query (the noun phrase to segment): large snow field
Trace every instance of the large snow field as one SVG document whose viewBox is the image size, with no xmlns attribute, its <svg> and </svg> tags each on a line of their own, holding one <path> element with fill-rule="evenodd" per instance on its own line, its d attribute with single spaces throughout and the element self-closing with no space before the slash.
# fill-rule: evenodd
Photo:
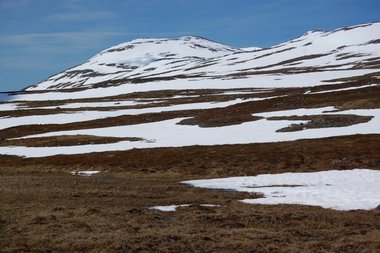
<svg viewBox="0 0 380 253">
<path fill-rule="evenodd" d="M 262 143 L 299 140 L 300 139 L 311 139 L 360 134 L 380 134 L 380 109 L 364 110 L 351 110 L 336 112 L 331 111 L 334 107 L 322 107 L 324 108 L 305 109 L 301 109 L 253 114 L 264 117 L 280 116 L 303 115 L 316 115 L 325 114 L 329 115 L 340 114 L 347 114 L 367 116 L 374 116 L 369 122 L 343 127 L 336 127 L 312 129 L 307 129 L 295 132 L 275 132 L 280 129 L 288 126 L 291 124 L 304 123 L 307 121 L 275 120 L 261 119 L 236 125 L 217 127 L 210 127 L 204 128 L 197 126 L 177 124 L 185 118 L 179 118 L 156 122 L 141 124 L 109 127 L 79 130 L 54 132 L 27 136 L 23 138 L 40 137 L 47 137 L 67 135 L 88 135 L 108 137 L 139 137 L 146 141 L 123 141 L 118 143 L 61 147 L 0 147 L 0 154 L 4 154 L 31 157 L 41 157 L 62 154 L 80 154 L 85 153 L 127 150 L 138 148 L 177 147 L 200 145 L 214 145 L 237 144 Z"/>
<path fill-rule="evenodd" d="M 318 206 L 338 210 L 354 210 L 361 209 L 368 210 L 373 209 L 380 205 L 380 171 L 365 169 L 354 169 L 356 170 L 335 171 L 325 171 L 309 173 L 295 173 L 269 174 L 247 177 L 235 177 L 216 179 L 195 180 L 185 181 L 183 183 L 202 188 L 226 190 L 233 190 L 241 192 L 260 193 L 264 195 L 262 198 L 248 199 L 241 200 L 245 203 L 273 205 L 280 204 L 293 204 Z"/>
</svg>

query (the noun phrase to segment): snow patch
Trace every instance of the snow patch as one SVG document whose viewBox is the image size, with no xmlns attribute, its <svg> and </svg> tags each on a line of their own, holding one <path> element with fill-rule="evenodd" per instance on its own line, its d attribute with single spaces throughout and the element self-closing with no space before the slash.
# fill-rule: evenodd
<svg viewBox="0 0 380 253">
<path fill-rule="evenodd" d="M 335 171 L 337 170 L 308 173 L 298 173 L 266 174 L 249 177 L 235 177 L 216 179 L 197 180 L 183 181 L 182 183 L 191 185 L 195 187 L 214 189 L 222 189 L 235 190 L 240 192 L 259 193 L 264 194 L 263 198 L 241 200 L 245 203 L 252 204 L 264 204 L 268 205 L 287 204 L 308 205 L 344 211 L 361 209 L 366 210 L 374 209 L 380 205 L 380 171 L 365 169 L 353 169 L 355 170 Z"/>
<path fill-rule="evenodd" d="M 16 103 L 0 103 L 0 111 L 11 111 L 18 110 L 19 108 L 18 106 L 20 105 Z"/>
<path fill-rule="evenodd" d="M 72 171 L 71 173 L 72 175 L 85 176 L 89 176 L 100 173 L 100 171 Z"/>
<path fill-rule="evenodd" d="M 210 204 L 200 204 L 201 207 L 216 208 L 221 206 L 222 205 Z"/>
<path fill-rule="evenodd" d="M 176 205 L 160 206 L 154 206 L 149 208 L 149 209 L 154 210 L 162 211 L 164 212 L 168 212 L 177 211 L 175 210 L 179 207 L 188 207 L 191 205 L 189 204 L 184 204 L 180 205 Z"/>
</svg>

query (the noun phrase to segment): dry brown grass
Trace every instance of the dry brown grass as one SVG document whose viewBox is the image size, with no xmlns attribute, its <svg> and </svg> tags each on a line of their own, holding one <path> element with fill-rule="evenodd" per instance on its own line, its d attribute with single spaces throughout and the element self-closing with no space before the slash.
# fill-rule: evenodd
<svg viewBox="0 0 380 253">
<path fill-rule="evenodd" d="M 62 135 L 64 136 L 44 137 L 34 138 L 22 139 L 0 140 L 0 146 L 15 146 L 38 147 L 43 147 L 66 146 L 85 145 L 94 144 L 101 144 L 114 143 L 122 141 L 141 141 L 141 138 L 133 137 L 120 138 L 112 137 L 103 137 L 87 135 Z"/>
<path fill-rule="evenodd" d="M 0 252 L 237 252 L 378 252 L 380 248 L 380 210 L 342 212 L 313 207 L 289 205 L 268 206 L 243 204 L 237 200 L 255 197 L 246 193 L 210 191 L 179 184 L 181 180 L 201 178 L 248 175 L 294 171 L 318 171 L 326 169 L 349 169 L 358 167 L 380 169 L 380 135 L 367 135 L 281 143 L 246 145 L 231 145 L 208 147 L 173 148 L 67 156 L 32 159 L 0 156 Z M 153 205 L 194 204 L 190 207 L 181 208 L 176 212 L 167 213 L 146 209 Z M 91 177 L 73 176 L 68 172 L 81 169 L 99 169 L 104 172 Z M 204 203 L 222 205 L 217 208 L 200 207 Z"/>
<path fill-rule="evenodd" d="M 337 107 L 341 110 L 360 109 L 365 108 L 369 109 L 374 108 L 379 108 L 380 102 L 380 98 L 373 98 L 369 99 L 356 99 L 352 101 L 347 101 L 349 102 L 343 103 L 341 106 Z"/>
<path fill-rule="evenodd" d="M 313 207 L 285 205 L 272 206 L 243 204 L 237 200 L 252 196 L 246 193 L 221 192 L 189 187 L 178 183 L 187 179 L 247 175 L 296 171 L 317 171 L 329 169 L 371 168 L 380 170 L 380 135 L 367 135 L 280 143 L 245 145 L 232 145 L 205 147 L 171 148 L 95 154 L 28 159 L 2 156 L 0 171 L 0 247 L 3 252 L 214 252 L 378 252 L 380 248 L 380 210 L 342 212 Z M 150 205 L 193 204 L 176 212 L 166 213 L 147 209 Z M 101 169 L 103 173 L 90 177 L 71 176 L 68 172 L 81 169 Z M 199 207 L 202 203 L 221 204 L 219 208 Z"/>
<path fill-rule="evenodd" d="M 287 127 L 283 128 L 277 130 L 277 132 L 289 132 L 300 131 L 306 129 L 320 128 L 339 127 L 351 126 L 352 125 L 369 122 L 373 117 L 369 116 L 349 115 L 315 115 L 311 116 L 289 116 L 271 117 L 267 120 L 284 120 L 299 121 L 297 120 L 309 121 L 305 123 L 292 124 Z"/>
<path fill-rule="evenodd" d="M 1 172 L 0 239 L 1 252 L 190 252 L 378 252 L 380 248 L 380 210 L 341 212 L 314 207 L 285 205 L 272 206 L 243 204 L 237 200 L 255 196 L 239 193 L 209 191 L 190 187 L 177 183 L 186 178 L 176 173 L 112 173 L 106 172 L 90 177 L 71 176 L 67 173 L 25 173 Z M 175 212 L 163 212 L 146 209 L 151 205 L 194 204 L 190 207 L 182 208 Z M 200 207 L 202 203 L 221 204 L 218 208 Z"/>
<path fill-rule="evenodd" d="M 252 175 L 264 173 L 274 173 L 308 171 L 317 171 L 329 169 L 376 168 L 380 168 L 380 135 L 359 135 L 351 136 L 289 142 L 237 145 L 205 146 L 198 146 L 175 148 L 137 149 L 128 151 L 96 153 L 66 156 L 62 155 L 42 158 L 21 158 L 9 156 L 0 156 L 1 170 L 26 172 L 30 171 L 57 171 L 79 169 L 85 169 L 106 170 L 114 172 L 141 172 L 145 173 L 166 172 L 176 173 L 189 177 L 210 177 Z"/>
</svg>

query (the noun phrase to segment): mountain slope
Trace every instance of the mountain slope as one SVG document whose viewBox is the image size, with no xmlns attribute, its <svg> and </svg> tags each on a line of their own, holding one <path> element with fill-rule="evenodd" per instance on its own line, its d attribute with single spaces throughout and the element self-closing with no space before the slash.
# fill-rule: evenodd
<svg viewBox="0 0 380 253">
<path fill-rule="evenodd" d="M 355 76 L 370 73 L 379 68 L 380 54 L 380 23 L 372 23 L 339 29 L 329 32 L 311 31 L 296 39 L 266 49 L 250 50 L 234 48 L 210 41 L 199 37 L 189 36 L 176 39 L 139 39 L 112 47 L 101 52 L 82 64 L 51 77 L 45 81 L 30 87 L 26 90 L 34 90 L 103 87 L 128 83 L 137 83 L 153 81 L 168 81 L 176 79 L 189 80 L 198 80 L 215 79 L 219 80 L 232 79 L 248 79 L 255 83 L 270 75 L 275 77 L 269 79 L 268 82 L 274 82 L 278 75 L 282 76 L 306 73 L 316 73 L 330 71 L 329 79 Z M 356 72 L 343 73 L 342 70 L 365 70 Z M 304 86 L 313 85 L 299 83 L 298 86 Z"/>
</svg>

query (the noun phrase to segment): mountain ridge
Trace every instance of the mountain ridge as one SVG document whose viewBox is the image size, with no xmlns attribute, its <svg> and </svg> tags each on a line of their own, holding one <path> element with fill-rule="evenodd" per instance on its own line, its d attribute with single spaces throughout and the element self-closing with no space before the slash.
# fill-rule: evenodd
<svg viewBox="0 0 380 253">
<path fill-rule="evenodd" d="M 292 40 L 264 49 L 254 48 L 248 49 L 232 47 L 197 36 L 183 36 L 175 39 L 165 38 L 155 38 L 137 39 L 119 44 L 101 51 L 85 62 L 48 78 L 44 81 L 26 88 L 26 90 L 47 90 L 97 87 L 101 85 L 118 85 L 122 83 L 170 80 L 199 78 L 203 79 L 246 78 L 273 72 L 285 74 L 291 69 L 297 73 L 301 71 L 306 72 L 321 71 L 326 69 L 335 70 L 364 69 L 368 67 L 357 67 L 361 64 L 371 65 L 376 64 L 380 55 L 380 51 L 377 45 L 380 38 L 380 23 L 369 23 L 332 30 L 327 32 L 312 30 Z"/>
</svg>

